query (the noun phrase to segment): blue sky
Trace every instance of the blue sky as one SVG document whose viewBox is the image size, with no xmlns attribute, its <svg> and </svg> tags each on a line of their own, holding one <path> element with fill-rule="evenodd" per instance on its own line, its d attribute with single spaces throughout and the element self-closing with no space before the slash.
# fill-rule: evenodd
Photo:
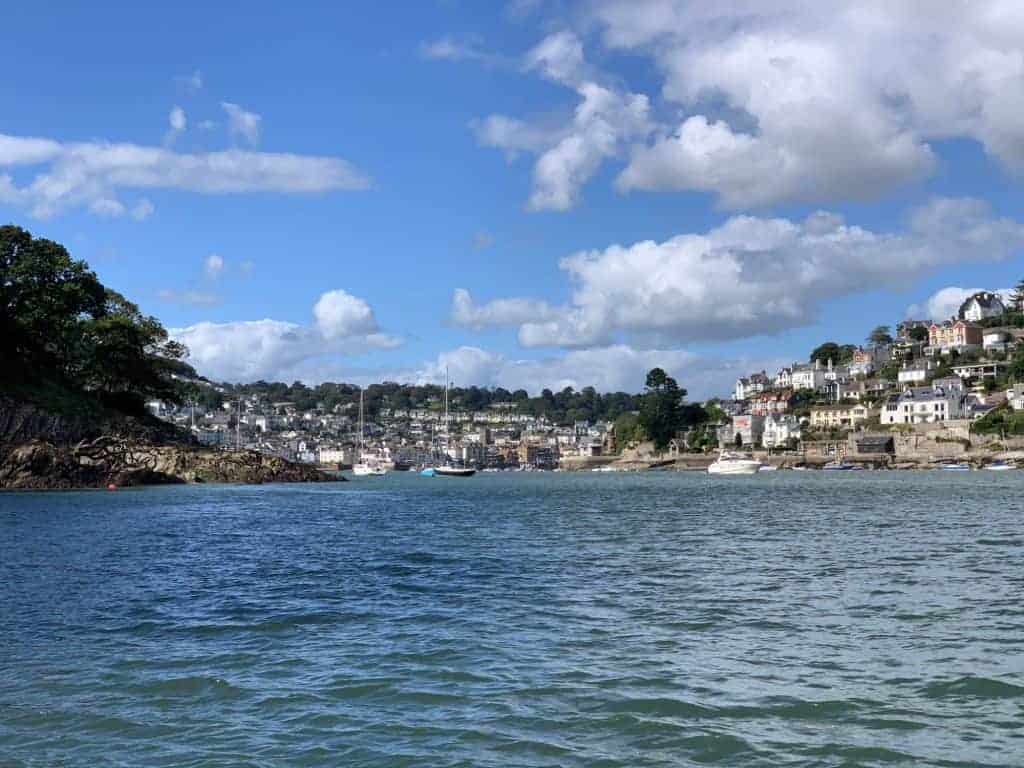
<svg viewBox="0 0 1024 768">
<path fill-rule="evenodd" d="M 726 11 L 674 0 L 494 4 L 452 1 L 312 6 L 177 4 L 172 14 L 154 5 L 67 5 L 58 13 L 24 4 L 6 11 L 0 59 L 8 75 L 0 85 L 0 218 L 59 241 L 189 343 L 198 369 L 218 378 L 382 379 L 436 380 L 449 365 L 458 384 L 640 388 L 646 367 L 662 363 L 697 395 L 727 391 L 737 374 L 803 357 L 824 339 L 857 342 L 877 323 L 895 323 L 915 304 L 919 313 L 946 311 L 958 289 L 1010 287 L 1024 275 L 1021 177 L 1024 157 L 1024 15 L 995 0 L 917 20 L 910 3 L 832 3 L 827 19 L 797 2 L 738 3 Z"/>
</svg>

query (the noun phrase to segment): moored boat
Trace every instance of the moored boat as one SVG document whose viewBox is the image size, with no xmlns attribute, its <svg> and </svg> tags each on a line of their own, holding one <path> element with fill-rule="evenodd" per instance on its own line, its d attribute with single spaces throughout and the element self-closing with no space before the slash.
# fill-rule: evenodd
<svg viewBox="0 0 1024 768">
<path fill-rule="evenodd" d="M 822 469 L 826 471 L 857 471 L 862 470 L 862 467 L 842 460 L 834 460 L 825 464 Z"/>
<path fill-rule="evenodd" d="M 732 475 L 752 475 L 758 473 L 763 464 L 749 455 L 731 451 L 721 450 L 715 462 L 709 465 L 707 472 L 711 474 Z"/>
</svg>

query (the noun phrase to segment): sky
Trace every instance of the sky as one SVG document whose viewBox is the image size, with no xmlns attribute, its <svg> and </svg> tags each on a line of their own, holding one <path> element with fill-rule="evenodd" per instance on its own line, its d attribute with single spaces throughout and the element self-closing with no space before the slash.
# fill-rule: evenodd
<svg viewBox="0 0 1024 768">
<path fill-rule="evenodd" d="M 177 3 L 172 11 L 154 4 L 17 4 L 5 10 L 0 55 L 0 219 L 60 242 L 189 346 L 191 364 L 214 380 L 443 382 L 446 367 L 456 385 L 640 390 L 648 368 L 663 366 L 696 398 L 729 393 L 736 376 L 801 360 L 822 341 L 861 343 L 873 327 L 909 317 L 944 319 L 973 289 L 1006 290 L 1024 276 L 1024 5 L 1015 0 L 933 3 L 922 0 L 739 0 L 726 4 L 664 0 L 616 0 L 473 2 L 466 0 L 385 3 Z"/>
</svg>

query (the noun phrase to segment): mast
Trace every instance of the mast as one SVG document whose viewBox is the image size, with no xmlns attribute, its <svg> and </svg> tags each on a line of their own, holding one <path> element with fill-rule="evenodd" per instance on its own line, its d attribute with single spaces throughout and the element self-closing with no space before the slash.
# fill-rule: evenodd
<svg viewBox="0 0 1024 768">
<path fill-rule="evenodd" d="M 364 411 L 363 390 L 361 387 L 360 392 L 359 417 L 359 460 L 362 461 L 364 430 Z"/>
</svg>

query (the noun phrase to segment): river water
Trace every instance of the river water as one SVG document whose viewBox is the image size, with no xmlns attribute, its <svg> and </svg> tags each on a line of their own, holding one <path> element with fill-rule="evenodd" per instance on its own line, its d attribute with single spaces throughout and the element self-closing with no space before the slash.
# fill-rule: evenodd
<svg viewBox="0 0 1024 768">
<path fill-rule="evenodd" d="M 328 486 L 180 487 L 99 492 L 0 494 L 0 766 L 729 766 L 1024 766 L 1024 473 L 776 473 L 749 478 L 715 478 L 694 474 L 499 474 L 453 479 L 398 475 Z"/>
</svg>

